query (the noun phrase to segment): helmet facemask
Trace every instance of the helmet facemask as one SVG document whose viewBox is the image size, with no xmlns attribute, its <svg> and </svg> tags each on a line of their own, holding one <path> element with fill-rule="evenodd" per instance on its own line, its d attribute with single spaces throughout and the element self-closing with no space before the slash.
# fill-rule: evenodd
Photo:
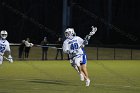
<svg viewBox="0 0 140 93">
<path fill-rule="evenodd" d="M 65 32 L 65 37 L 71 39 L 72 39 L 75 34 L 74 29 L 72 28 L 67 28 Z"/>
<path fill-rule="evenodd" d="M 8 34 L 7 31 L 3 30 L 2 30 L 0 34 L 2 39 L 6 39 Z"/>
</svg>

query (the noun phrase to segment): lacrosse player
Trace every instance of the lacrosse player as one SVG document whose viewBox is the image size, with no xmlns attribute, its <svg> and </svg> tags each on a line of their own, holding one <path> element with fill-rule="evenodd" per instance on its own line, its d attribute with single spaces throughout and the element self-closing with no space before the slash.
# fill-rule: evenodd
<svg viewBox="0 0 140 93">
<path fill-rule="evenodd" d="M 0 63 L 1 65 L 3 61 L 3 57 L 4 57 L 11 63 L 13 63 L 13 59 L 12 59 L 10 47 L 9 43 L 6 39 L 8 35 L 7 31 L 6 30 L 2 30 L 0 33 L 0 37 L 1 35 L 0 40 Z M 4 56 L 3 56 L 6 51 L 8 54 L 8 58 L 7 58 Z"/>
<path fill-rule="evenodd" d="M 72 67 L 74 67 L 74 69 L 78 72 L 80 76 L 80 80 L 83 81 L 85 80 L 86 82 L 86 86 L 89 86 L 90 84 L 90 80 L 88 76 L 88 73 L 86 65 L 87 61 L 86 55 L 84 51 L 84 46 L 88 44 L 88 41 L 93 34 L 95 34 L 95 33 L 97 29 L 98 28 L 94 29 L 93 28 L 95 27 L 93 27 L 91 32 L 90 33 L 90 34 L 85 37 L 85 40 L 84 40 L 78 36 L 76 36 L 76 33 L 75 33 L 73 28 L 67 28 L 64 33 L 66 38 L 66 39 L 63 43 L 63 52 L 68 54 L 70 59 L 70 64 L 71 62 Z"/>
</svg>

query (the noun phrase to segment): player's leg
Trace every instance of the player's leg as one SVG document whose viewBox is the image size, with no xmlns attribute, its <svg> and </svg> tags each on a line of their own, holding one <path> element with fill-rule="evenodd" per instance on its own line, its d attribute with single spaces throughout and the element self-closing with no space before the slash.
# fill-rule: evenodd
<svg viewBox="0 0 140 93">
<path fill-rule="evenodd" d="M 2 63 L 2 61 L 0 61 L 0 66 Z"/>
<path fill-rule="evenodd" d="M 81 82 L 82 81 L 84 81 L 85 76 L 81 68 L 80 62 L 82 61 L 82 56 L 77 56 L 79 57 L 76 57 L 74 61 L 75 61 L 76 67 L 77 67 L 79 72 Z"/>
<path fill-rule="evenodd" d="M 0 66 L 2 64 L 3 60 L 3 56 L 0 56 Z"/>
<path fill-rule="evenodd" d="M 87 69 L 86 64 L 82 64 L 81 67 L 81 69 L 85 76 L 85 80 L 86 79 L 90 78 L 88 77 L 88 73 Z"/>
<path fill-rule="evenodd" d="M 84 75 L 82 71 L 81 71 L 77 65 L 71 64 L 71 65 L 76 71 L 80 76 L 80 80 L 83 81 L 84 81 Z"/>
<path fill-rule="evenodd" d="M 85 80 L 85 76 L 82 70 L 81 69 L 80 80 L 83 81 Z"/>
<path fill-rule="evenodd" d="M 71 65 L 78 73 L 79 75 L 79 70 L 76 64 L 75 64 L 74 60 L 70 59 L 70 63 Z"/>
<path fill-rule="evenodd" d="M 87 60 L 86 55 L 83 55 L 81 65 L 81 72 L 82 70 L 84 77 L 85 75 L 86 85 L 87 86 L 91 85 L 90 84 L 90 80 L 88 74 L 87 68 L 86 63 L 87 65 Z"/>
<path fill-rule="evenodd" d="M 81 67 L 82 72 L 84 73 L 86 82 L 86 86 L 89 86 L 90 84 L 90 79 L 89 78 L 87 69 L 86 64 L 82 64 Z"/>
<path fill-rule="evenodd" d="M 71 66 L 75 69 L 78 74 L 79 74 L 81 82 L 82 81 L 84 81 L 84 74 L 81 69 L 81 65 L 79 68 L 75 62 L 75 61 L 79 61 L 77 62 L 81 61 L 79 59 L 75 60 L 76 59 L 70 59 Z"/>
</svg>

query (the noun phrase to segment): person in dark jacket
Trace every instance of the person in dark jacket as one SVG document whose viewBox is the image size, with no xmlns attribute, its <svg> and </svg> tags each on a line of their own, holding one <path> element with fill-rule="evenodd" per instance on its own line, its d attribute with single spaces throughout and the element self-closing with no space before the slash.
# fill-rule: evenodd
<svg viewBox="0 0 140 93">
<path fill-rule="evenodd" d="M 25 39 L 24 41 L 23 39 L 19 47 L 19 59 L 21 59 L 23 57 L 24 59 L 24 56 L 21 56 L 24 54 L 25 43 Z"/>
<path fill-rule="evenodd" d="M 47 56 L 48 49 L 47 44 L 48 44 L 47 37 L 44 37 L 43 41 L 41 41 L 42 53 L 42 60 L 47 60 L 48 59 Z"/>
<path fill-rule="evenodd" d="M 58 56 L 59 52 L 61 56 L 61 60 L 63 60 L 63 54 L 62 45 L 63 43 L 62 38 L 59 37 L 56 43 L 57 45 L 58 43 L 57 47 L 57 51 L 55 59 L 57 60 Z"/>
</svg>

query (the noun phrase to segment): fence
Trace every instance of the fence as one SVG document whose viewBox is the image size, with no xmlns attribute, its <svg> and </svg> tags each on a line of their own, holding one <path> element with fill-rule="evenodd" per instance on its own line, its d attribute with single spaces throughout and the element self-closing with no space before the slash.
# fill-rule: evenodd
<svg viewBox="0 0 140 93">
<path fill-rule="evenodd" d="M 138 49 L 133 49 L 117 48 L 112 48 L 96 47 L 85 47 L 86 55 L 87 53 L 87 58 L 90 60 L 139 60 L 140 58 L 140 50 Z M 33 46 L 35 47 L 32 47 L 30 51 L 28 60 L 42 60 L 42 51 L 41 47 Z M 48 60 L 55 60 L 57 49 L 49 47 L 48 52 Z M 15 60 L 19 60 L 18 55 L 18 47 L 20 46 L 11 46 L 12 55 L 14 59 Z M 63 59 L 68 59 L 68 58 L 67 54 L 63 54 Z M 60 55 L 59 53 L 58 59 L 60 59 Z M 24 60 L 24 56 L 23 57 L 20 59 Z M 23 52 L 23 56 L 24 54 Z"/>
</svg>

